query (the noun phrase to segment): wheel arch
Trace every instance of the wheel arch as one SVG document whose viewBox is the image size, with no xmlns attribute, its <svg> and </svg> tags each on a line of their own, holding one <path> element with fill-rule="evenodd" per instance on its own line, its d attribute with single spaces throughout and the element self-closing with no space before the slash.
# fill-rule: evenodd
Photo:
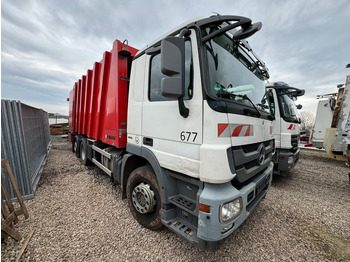
<svg viewBox="0 0 350 262">
<path fill-rule="evenodd" d="M 141 166 L 150 165 L 156 177 L 159 186 L 161 199 L 163 203 L 166 201 L 165 183 L 164 179 L 165 175 L 163 169 L 160 165 L 156 157 L 152 151 L 144 147 L 136 148 L 136 146 L 129 146 L 128 144 L 127 151 L 131 153 L 124 155 L 122 165 L 121 174 L 122 196 L 124 198 L 126 198 L 126 187 L 128 178 L 132 171 Z"/>
</svg>

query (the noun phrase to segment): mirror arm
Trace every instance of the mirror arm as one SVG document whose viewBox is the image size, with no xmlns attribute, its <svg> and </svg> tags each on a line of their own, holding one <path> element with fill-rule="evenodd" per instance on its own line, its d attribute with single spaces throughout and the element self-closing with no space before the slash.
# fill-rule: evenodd
<svg viewBox="0 0 350 262">
<path fill-rule="evenodd" d="M 188 37 L 191 33 L 191 31 L 187 28 L 186 28 L 182 29 L 183 30 L 179 33 L 179 37 Z"/>
<path fill-rule="evenodd" d="M 179 112 L 182 117 L 187 118 L 189 115 L 189 109 L 185 106 L 183 96 L 182 96 L 178 98 Z M 179 37 L 187 37 L 191 33 L 189 29 L 185 28 L 180 32 Z"/>
<path fill-rule="evenodd" d="M 189 115 L 189 109 L 185 107 L 183 96 L 182 96 L 178 98 L 179 112 L 182 117 L 187 118 Z"/>
</svg>

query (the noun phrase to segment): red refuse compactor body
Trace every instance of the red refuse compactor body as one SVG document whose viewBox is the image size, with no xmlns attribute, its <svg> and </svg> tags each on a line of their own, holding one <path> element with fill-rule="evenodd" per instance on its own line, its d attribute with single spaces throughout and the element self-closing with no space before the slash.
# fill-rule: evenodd
<svg viewBox="0 0 350 262">
<path fill-rule="evenodd" d="M 75 134 L 85 135 L 88 137 L 119 148 L 126 148 L 127 133 L 126 135 L 127 124 L 128 79 L 130 72 L 131 59 L 135 56 L 138 50 L 118 40 L 113 43 L 113 47 L 110 52 L 106 51 L 103 56 L 103 59 L 99 62 L 95 62 L 92 70 L 88 70 L 75 84 L 69 95 L 69 142 L 73 140 Z"/>
</svg>

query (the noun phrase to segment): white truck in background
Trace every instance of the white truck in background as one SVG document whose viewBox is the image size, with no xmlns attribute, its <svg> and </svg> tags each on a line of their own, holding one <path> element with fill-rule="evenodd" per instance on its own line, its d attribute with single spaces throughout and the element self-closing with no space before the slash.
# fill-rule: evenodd
<svg viewBox="0 0 350 262">
<path fill-rule="evenodd" d="M 327 153 L 327 155 L 334 159 L 344 161 L 348 161 L 350 164 L 350 75 L 348 75 L 346 81 L 345 85 L 338 86 L 338 92 L 332 119 L 331 127 L 326 129 L 326 131 L 323 145 Z"/>
<path fill-rule="evenodd" d="M 334 109 L 335 107 L 337 94 L 335 93 L 331 93 L 333 94 L 320 95 L 316 97 L 319 99 L 316 114 L 315 122 L 312 130 L 311 139 L 312 146 L 320 149 L 323 148 L 324 139 L 326 131 L 326 129 L 331 127 Z"/>
<path fill-rule="evenodd" d="M 269 102 L 271 113 L 275 118 L 273 122 L 273 134 L 275 141 L 275 149 L 276 151 L 273 157 L 274 167 L 274 174 L 280 175 L 290 171 L 295 166 L 299 159 L 299 154 L 300 150 L 298 145 L 300 137 L 300 119 L 298 115 L 297 109 L 301 109 L 301 105 L 296 105 L 295 102 L 298 96 L 304 95 L 305 91 L 297 88 L 291 87 L 287 84 L 283 82 L 275 82 L 266 84 L 267 90 L 266 96 Z"/>
</svg>

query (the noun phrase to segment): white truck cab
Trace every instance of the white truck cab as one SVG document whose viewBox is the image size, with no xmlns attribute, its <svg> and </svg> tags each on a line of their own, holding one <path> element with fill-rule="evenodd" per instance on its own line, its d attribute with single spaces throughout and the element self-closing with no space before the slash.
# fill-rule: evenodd
<svg viewBox="0 0 350 262">
<path fill-rule="evenodd" d="M 273 166 L 272 162 L 273 144 L 271 115 L 263 106 L 259 107 L 266 90 L 264 80 L 268 77 L 265 65 L 254 56 L 248 42 L 243 39 L 260 29 L 261 23 L 253 24 L 247 18 L 231 16 L 216 16 L 189 22 L 139 52 L 133 60 L 130 83 L 128 108 L 127 149 L 131 157 L 136 159 L 130 163 L 146 160 L 151 166 L 157 178 L 160 191 L 159 205 L 162 209 L 161 216 L 162 223 L 191 242 L 205 249 L 216 249 L 219 243 L 243 223 L 250 213 L 263 198 L 270 186 Z M 141 214 L 136 210 L 135 218 L 142 222 Z M 134 188 L 130 186 L 129 193 L 133 194 Z M 231 33 L 230 29 L 239 29 Z M 151 189 L 146 194 L 152 195 Z"/>
<path fill-rule="evenodd" d="M 258 59 L 245 39 L 259 31 L 262 25 L 244 17 L 219 15 L 206 18 L 192 20 L 176 28 L 133 55 L 125 49 L 112 51 L 112 62 L 118 62 L 132 71 L 120 70 L 120 76 L 115 69 L 101 68 L 100 72 L 108 72 L 101 77 L 102 89 L 97 84 L 96 108 L 107 103 L 103 113 L 108 125 L 102 138 L 93 137 L 78 130 L 72 134 L 72 147 L 85 165 L 88 159 L 105 171 L 122 189 L 123 198 L 127 198 L 132 215 L 141 225 L 152 230 L 158 229 L 163 225 L 203 249 L 216 250 L 225 238 L 241 225 L 268 192 L 272 180 L 274 143 L 272 131 L 272 119 L 267 102 L 262 104 L 266 91 L 265 80 L 269 77 L 264 63 Z M 110 89 L 118 87 L 118 91 L 128 98 L 127 103 L 118 99 L 119 93 L 107 97 L 103 88 L 106 81 Z M 112 116 L 117 114 L 127 108 L 127 119 L 121 119 L 116 128 L 109 122 L 116 121 Z M 117 137 L 126 139 L 125 146 L 116 146 Z M 90 113 L 72 115 L 85 119 Z M 117 81 L 127 81 L 128 85 L 116 85 Z M 74 96 L 69 100 L 73 109 Z M 84 93 L 78 90 L 76 99 Z M 101 130 L 96 130 L 97 135 L 102 134 Z M 115 128 L 111 136 L 110 128 Z M 105 58 L 102 67 L 107 63 Z"/>
<path fill-rule="evenodd" d="M 296 106 L 295 102 L 298 96 L 304 95 L 305 91 L 300 89 L 294 88 L 283 82 L 274 82 L 266 84 L 267 90 L 267 95 L 270 105 L 271 113 L 275 116 L 275 120 L 273 122 L 273 134 L 275 141 L 276 152 L 273 157 L 274 167 L 274 174 L 283 174 L 291 170 L 296 164 L 298 162 L 300 149 L 298 145 L 300 134 L 300 126 L 299 128 L 300 121 L 297 110 L 301 108 L 301 105 Z"/>
</svg>

